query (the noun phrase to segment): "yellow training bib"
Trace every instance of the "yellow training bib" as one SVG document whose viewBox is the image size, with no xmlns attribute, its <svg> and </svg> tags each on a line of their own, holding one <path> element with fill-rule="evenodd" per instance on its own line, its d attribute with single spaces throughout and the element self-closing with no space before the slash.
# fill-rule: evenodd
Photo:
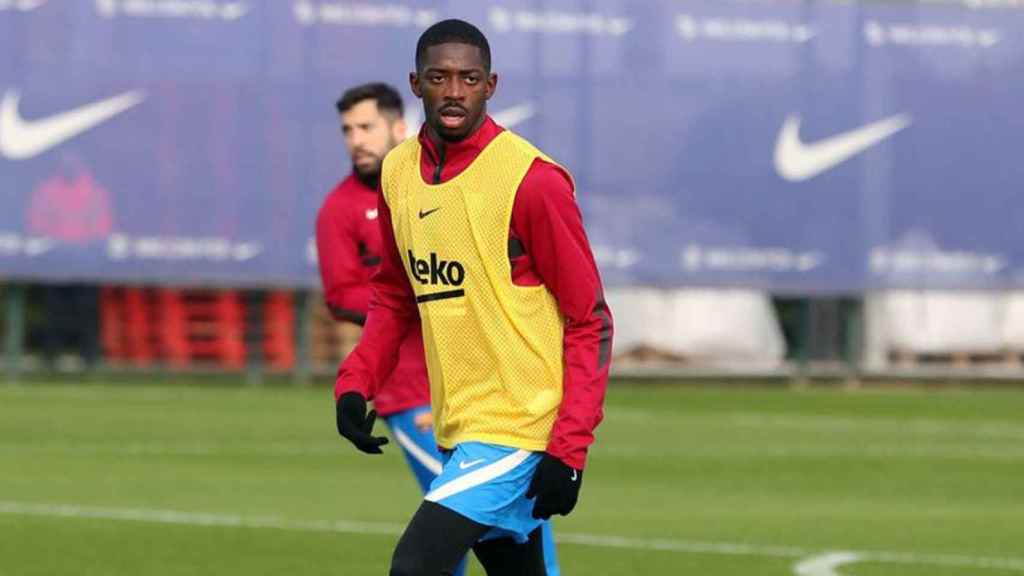
<svg viewBox="0 0 1024 576">
<path fill-rule="evenodd" d="M 391 213 L 395 239 L 418 303 L 426 352 L 437 443 L 446 449 L 467 441 L 478 441 L 536 451 L 545 450 L 562 397 L 563 369 L 563 322 L 552 294 L 543 286 L 527 287 L 513 285 L 508 250 L 511 215 L 517 189 L 536 158 L 550 160 L 523 138 L 504 130 L 485 148 L 469 167 L 446 183 L 433 185 L 423 182 L 420 170 L 421 145 L 412 137 L 387 155 L 382 172 L 382 188 Z"/>
</svg>

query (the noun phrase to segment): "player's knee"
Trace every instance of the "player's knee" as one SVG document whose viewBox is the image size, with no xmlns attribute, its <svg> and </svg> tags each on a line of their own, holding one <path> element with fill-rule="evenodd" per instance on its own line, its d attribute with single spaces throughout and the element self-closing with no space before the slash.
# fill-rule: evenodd
<svg viewBox="0 0 1024 576">
<path fill-rule="evenodd" d="M 511 538 L 502 538 L 478 542 L 473 548 L 475 554 L 489 576 L 545 576 L 547 573 L 541 539 L 541 528 L 537 528 L 530 536 L 529 541 L 525 543 L 519 543 Z"/>
</svg>

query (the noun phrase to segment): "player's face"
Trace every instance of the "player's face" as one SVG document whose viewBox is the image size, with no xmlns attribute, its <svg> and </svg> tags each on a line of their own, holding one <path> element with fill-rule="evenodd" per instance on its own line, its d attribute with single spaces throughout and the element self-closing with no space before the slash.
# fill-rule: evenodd
<svg viewBox="0 0 1024 576">
<path fill-rule="evenodd" d="M 497 82 L 497 75 L 487 72 L 478 47 L 462 43 L 445 43 L 427 48 L 423 68 L 419 72 L 410 74 L 410 83 L 414 94 L 423 100 L 426 124 L 435 135 L 446 141 L 459 141 L 473 133 L 483 122 L 486 112 L 486 102 L 494 93 Z"/>
<path fill-rule="evenodd" d="M 387 112 L 382 113 L 378 108 L 375 100 L 371 99 L 359 102 L 341 115 L 342 130 L 347 148 L 355 171 L 363 177 L 380 175 L 381 166 L 384 156 L 404 138 L 405 124 L 401 118 Z"/>
</svg>

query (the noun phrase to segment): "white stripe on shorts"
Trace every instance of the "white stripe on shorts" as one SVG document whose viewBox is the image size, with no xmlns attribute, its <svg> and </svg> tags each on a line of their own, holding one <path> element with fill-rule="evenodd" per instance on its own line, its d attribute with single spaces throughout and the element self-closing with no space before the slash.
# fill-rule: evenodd
<svg viewBox="0 0 1024 576">
<path fill-rule="evenodd" d="M 453 480 L 428 493 L 425 497 L 426 501 L 437 502 L 476 486 L 483 484 L 508 472 L 515 468 L 528 458 L 533 452 L 521 449 L 495 462 Z"/>
<path fill-rule="evenodd" d="M 433 474 L 436 476 L 441 474 L 442 470 L 442 464 L 435 458 L 418 445 L 401 430 L 396 427 L 393 432 L 399 445 L 403 448 L 417 461 Z"/>
</svg>

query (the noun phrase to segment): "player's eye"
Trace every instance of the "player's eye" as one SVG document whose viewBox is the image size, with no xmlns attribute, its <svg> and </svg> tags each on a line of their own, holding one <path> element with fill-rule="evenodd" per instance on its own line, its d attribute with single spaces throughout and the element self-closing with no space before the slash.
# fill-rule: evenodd
<svg viewBox="0 0 1024 576">
<path fill-rule="evenodd" d="M 439 74 L 433 74 L 428 76 L 428 81 L 432 83 L 433 84 L 440 84 L 443 80 L 443 76 Z"/>
<path fill-rule="evenodd" d="M 470 85 L 474 85 L 478 83 L 479 81 L 479 77 L 474 75 L 470 75 L 465 77 L 465 80 L 466 84 Z"/>
</svg>

